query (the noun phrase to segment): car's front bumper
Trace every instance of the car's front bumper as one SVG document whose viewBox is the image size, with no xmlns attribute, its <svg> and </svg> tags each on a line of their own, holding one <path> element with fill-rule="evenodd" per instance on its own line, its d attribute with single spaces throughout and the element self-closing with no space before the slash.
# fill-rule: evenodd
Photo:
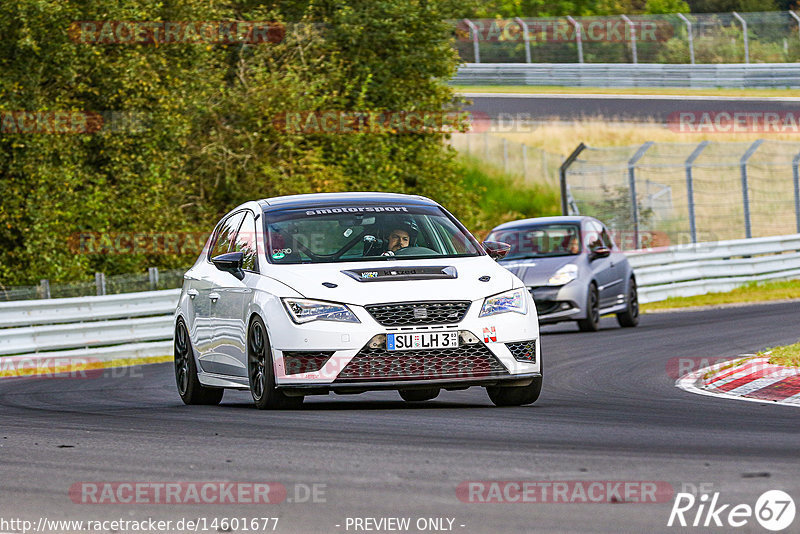
<svg viewBox="0 0 800 534">
<path fill-rule="evenodd" d="M 586 302 L 586 289 L 575 282 L 560 286 L 550 286 L 528 287 L 530 293 L 536 303 L 539 321 L 540 324 L 550 324 L 565 321 L 584 319 L 586 315 L 584 303 Z"/>
</svg>

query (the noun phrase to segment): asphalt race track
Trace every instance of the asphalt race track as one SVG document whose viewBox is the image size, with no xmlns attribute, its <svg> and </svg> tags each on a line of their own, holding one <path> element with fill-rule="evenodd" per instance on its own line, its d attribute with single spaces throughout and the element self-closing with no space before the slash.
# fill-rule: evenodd
<svg viewBox="0 0 800 534">
<path fill-rule="evenodd" d="M 671 114 L 682 112 L 772 112 L 783 113 L 796 111 L 800 98 L 792 97 L 771 98 L 708 96 L 662 95 L 630 95 L 516 94 L 472 93 L 466 92 L 461 94 L 473 103 L 463 108 L 469 111 L 486 113 L 491 119 L 496 119 L 504 113 L 506 117 L 527 114 L 534 120 L 556 119 L 569 120 L 597 117 L 609 120 L 667 123 Z"/>
<path fill-rule="evenodd" d="M 798 341 L 797 302 L 702 311 L 645 315 L 636 329 L 619 329 L 614 318 L 604 318 L 600 333 L 579 333 L 573 324 L 544 327 L 545 386 L 541 399 L 531 407 L 494 409 L 482 388 L 443 393 L 436 400 L 414 405 L 404 403 L 395 392 L 310 398 L 299 412 L 257 412 L 246 392 L 227 392 L 220 407 L 187 407 L 179 401 L 170 364 L 133 368 L 97 379 L 8 379 L 0 381 L 0 508 L 3 518 L 54 519 L 162 519 L 232 517 L 281 517 L 275 532 L 356 532 L 345 526 L 348 517 L 375 517 L 452 518 L 455 532 L 679 532 L 666 526 L 672 503 L 556 504 L 526 503 L 479 504 L 460 502 L 455 489 L 461 482 L 479 480 L 562 481 L 664 481 L 677 492 L 685 485 L 711 484 L 723 503 L 754 505 L 761 492 L 778 488 L 800 498 L 799 409 L 785 406 L 717 399 L 680 391 L 667 371 L 670 357 L 727 356 Z M 279 481 L 288 488 L 291 501 L 303 496 L 302 485 L 324 484 L 322 502 L 261 505 L 76 505 L 67 494 L 72 484 L 83 481 L 221 481 Z M 764 532 L 753 519 L 737 532 Z"/>
</svg>

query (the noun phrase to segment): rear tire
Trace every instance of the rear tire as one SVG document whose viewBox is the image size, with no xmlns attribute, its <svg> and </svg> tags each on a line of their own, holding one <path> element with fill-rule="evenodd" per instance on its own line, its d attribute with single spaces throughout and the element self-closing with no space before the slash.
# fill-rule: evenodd
<svg viewBox="0 0 800 534">
<path fill-rule="evenodd" d="M 628 295 L 628 305 L 625 311 L 616 315 L 618 323 L 622 327 L 634 327 L 638 325 L 639 321 L 639 309 L 637 288 L 635 279 L 631 277 Z"/>
<path fill-rule="evenodd" d="M 257 409 L 299 409 L 304 401 L 304 396 L 291 397 L 276 389 L 275 383 L 272 354 L 266 329 L 263 322 L 259 317 L 255 317 L 248 328 L 247 345 L 248 375 L 251 394 Z"/>
<path fill-rule="evenodd" d="M 183 319 L 179 318 L 176 323 L 174 339 L 174 360 L 176 383 L 180 397 L 186 405 L 216 405 L 221 402 L 224 392 L 223 388 L 210 388 L 202 385 L 199 381 L 198 374 L 190 339 Z"/>
<path fill-rule="evenodd" d="M 408 402 L 420 402 L 435 399 L 440 393 L 440 388 L 430 388 L 428 389 L 406 390 L 400 390 L 399 393 L 402 399 Z"/>
<path fill-rule="evenodd" d="M 486 389 L 489 397 L 495 406 L 501 407 L 504 406 L 520 406 L 534 403 L 539 398 L 542 387 L 542 376 L 533 378 L 532 383 L 526 386 L 506 387 L 487 387 Z"/>
<path fill-rule="evenodd" d="M 577 321 L 580 330 L 586 332 L 593 332 L 598 331 L 600 318 L 599 309 L 599 297 L 596 284 L 592 282 L 589 287 L 587 298 L 586 309 L 587 317 Z"/>
</svg>

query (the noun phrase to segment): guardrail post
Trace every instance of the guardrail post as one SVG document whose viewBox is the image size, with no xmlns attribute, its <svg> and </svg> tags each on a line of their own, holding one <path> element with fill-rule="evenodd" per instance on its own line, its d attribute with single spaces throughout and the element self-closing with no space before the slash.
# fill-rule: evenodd
<svg viewBox="0 0 800 534">
<path fill-rule="evenodd" d="M 157 290 L 159 281 L 159 272 L 157 267 L 148 267 L 148 272 L 150 287 L 153 290 Z"/>
<path fill-rule="evenodd" d="M 710 142 L 706 140 L 701 142 L 695 149 L 685 162 L 686 183 L 687 189 L 688 206 L 690 225 L 690 230 L 692 243 L 697 243 L 694 196 L 692 170 L 692 166 L 701 153 Z"/>
<path fill-rule="evenodd" d="M 576 34 L 576 41 L 578 53 L 578 61 L 581 65 L 584 63 L 583 51 L 582 40 L 582 29 L 579 23 L 571 16 L 566 16 L 567 20 L 572 24 L 575 30 Z"/>
<path fill-rule="evenodd" d="M 530 39 L 528 26 L 521 17 L 516 17 L 514 20 L 520 25 L 523 30 L 523 36 L 525 45 L 525 49 L 526 63 L 531 63 Z"/>
<path fill-rule="evenodd" d="M 742 24 L 743 30 L 743 38 L 745 58 L 745 63 L 748 64 L 750 63 L 749 58 L 749 44 L 747 24 L 746 20 L 737 13 L 738 12 L 733 11 L 732 13 L 735 18 Z"/>
<path fill-rule="evenodd" d="M 469 28 L 472 35 L 473 40 L 473 44 L 474 56 L 475 63 L 480 63 L 479 35 L 477 28 L 471 20 L 465 18 L 464 21 Z"/>
<path fill-rule="evenodd" d="M 649 141 L 641 146 L 628 162 L 629 187 L 631 196 L 632 206 L 631 211 L 634 229 L 634 243 L 636 248 L 640 248 L 639 239 L 639 218 L 637 197 L 636 193 L 635 172 L 636 163 L 643 157 L 646 152 L 655 142 Z"/>
<path fill-rule="evenodd" d="M 620 16 L 627 24 L 629 28 L 631 39 L 631 44 L 632 60 L 633 64 L 637 64 L 638 62 L 637 52 L 636 35 L 635 27 L 632 21 L 624 14 Z"/>
<path fill-rule="evenodd" d="M 687 17 L 680 13 L 676 15 L 685 23 L 687 30 L 689 51 L 690 55 L 690 63 L 695 65 L 695 56 L 693 40 L 692 28 L 692 24 Z"/>
<path fill-rule="evenodd" d="M 742 157 L 740 161 L 743 206 L 744 210 L 744 214 L 745 234 L 747 239 L 752 238 L 750 214 L 747 168 L 747 162 L 749 159 L 763 142 L 763 139 L 758 139 L 751 145 Z"/>
<path fill-rule="evenodd" d="M 794 11 L 788 10 L 789 14 L 798 22 L 798 35 L 800 38 L 800 16 L 798 16 Z"/>
<path fill-rule="evenodd" d="M 796 228 L 798 233 L 800 233 L 800 174 L 798 167 L 800 164 L 800 152 L 792 159 L 794 194 L 796 221 Z"/>
<path fill-rule="evenodd" d="M 96 292 L 97 296 L 101 296 L 106 294 L 106 282 L 104 273 L 96 272 L 95 274 Z"/>
<path fill-rule="evenodd" d="M 40 298 L 45 299 L 51 299 L 50 285 L 48 279 L 41 279 L 39 289 Z"/>
<path fill-rule="evenodd" d="M 582 141 L 566 159 L 562 164 L 559 171 L 560 175 L 561 202 L 562 212 L 563 215 L 569 215 L 568 198 L 566 175 L 568 169 L 586 147 L 586 146 Z"/>
</svg>

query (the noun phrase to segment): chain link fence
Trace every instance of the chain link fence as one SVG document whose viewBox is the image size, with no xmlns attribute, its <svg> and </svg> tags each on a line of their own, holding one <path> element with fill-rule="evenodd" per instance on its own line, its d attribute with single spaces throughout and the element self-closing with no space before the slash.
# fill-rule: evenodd
<svg viewBox="0 0 800 534">
<path fill-rule="evenodd" d="M 774 12 L 641 15 L 620 16 L 496 19 L 481 19 L 454 21 L 457 51 L 465 63 L 651 63 L 670 64 L 779 63 L 800 61 L 800 15 L 792 11 Z"/>
<path fill-rule="evenodd" d="M 487 133 L 451 133 L 450 145 L 460 152 L 478 157 L 511 175 L 520 178 L 526 182 L 537 183 L 544 182 L 555 187 L 559 185 L 559 169 L 565 159 L 563 156 Z"/>
<path fill-rule="evenodd" d="M 0 301 L 29 300 L 35 299 L 77 297 L 136 292 L 180 288 L 183 283 L 184 269 L 160 271 L 156 268 L 150 268 L 146 274 L 125 274 L 106 277 L 103 273 L 96 273 L 94 280 L 77 282 L 52 284 L 47 280 L 42 280 L 39 285 L 31 286 L 0 286 Z"/>
<path fill-rule="evenodd" d="M 800 142 L 767 141 L 759 140 L 752 143 L 701 142 L 696 144 L 656 143 L 614 148 L 579 147 L 565 166 L 563 176 L 567 213 L 592 215 L 603 221 L 616 233 L 618 244 L 625 250 L 649 247 L 800 233 L 800 188 L 798 170 L 800 159 Z"/>
</svg>

